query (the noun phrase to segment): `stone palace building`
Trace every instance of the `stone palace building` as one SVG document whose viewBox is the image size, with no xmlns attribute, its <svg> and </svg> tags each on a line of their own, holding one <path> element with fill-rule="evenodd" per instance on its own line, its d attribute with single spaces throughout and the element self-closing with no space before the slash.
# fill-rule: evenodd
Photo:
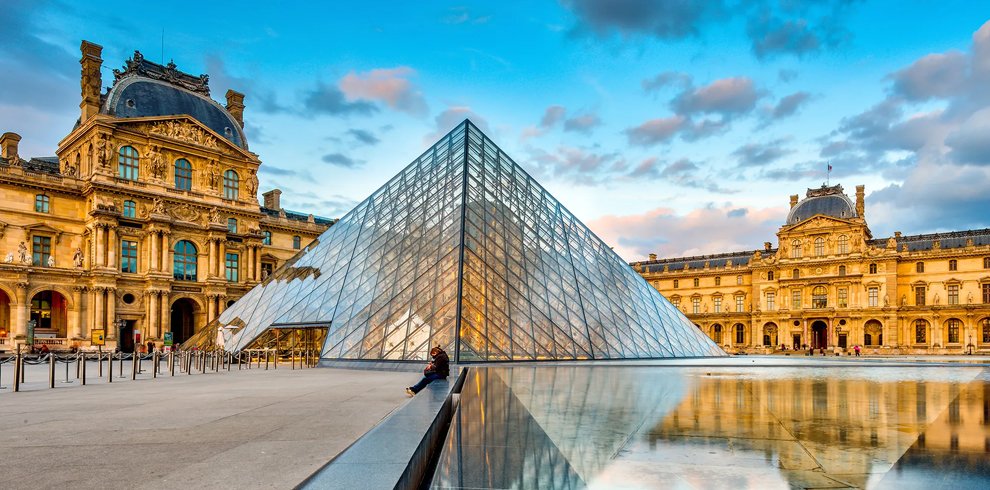
<svg viewBox="0 0 990 490">
<path fill-rule="evenodd" d="M 865 218 L 864 186 L 857 186 L 854 202 L 839 185 L 808 190 L 804 199 L 791 195 L 788 218 L 777 234 L 777 245 L 767 241 L 763 249 L 701 256 L 659 259 L 653 254 L 648 261 L 630 263 L 632 267 L 679 308 L 701 329 L 728 352 L 760 353 L 811 348 L 850 353 L 856 344 L 869 354 L 953 354 L 990 352 L 990 229 L 919 235 L 902 235 L 899 231 L 890 237 L 874 239 Z"/>
<path fill-rule="evenodd" d="M 136 334 L 159 343 L 169 331 L 177 343 L 185 340 L 329 227 L 334 221 L 281 209 L 279 189 L 265 193 L 263 205 L 258 202 L 260 158 L 250 151 L 243 129 L 244 95 L 228 89 L 225 107 L 211 99 L 207 75 L 192 76 L 177 70 L 174 62 L 164 66 L 148 61 L 137 51 L 115 75 L 109 89 L 103 93 L 101 46 L 83 40 L 81 47 L 81 113 L 73 129 L 60 141 L 54 157 L 22 158 L 18 153 L 19 134 L 5 132 L 0 141 L 0 350 L 11 350 L 27 341 L 29 320 L 34 320 L 34 341 L 58 349 L 89 346 L 92 329 L 105 329 L 109 346 L 131 351 Z"/>
</svg>

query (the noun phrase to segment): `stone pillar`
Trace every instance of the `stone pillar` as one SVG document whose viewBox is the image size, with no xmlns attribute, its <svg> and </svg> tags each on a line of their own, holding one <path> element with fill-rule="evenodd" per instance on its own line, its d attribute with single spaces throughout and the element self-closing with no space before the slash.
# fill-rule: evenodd
<svg viewBox="0 0 990 490">
<path fill-rule="evenodd" d="M 29 307 L 27 295 L 27 290 L 30 285 L 26 282 L 21 282 L 16 284 L 16 302 L 14 318 L 14 323 L 11 329 L 15 336 L 26 336 L 27 332 L 27 322 L 29 319 Z"/>
<path fill-rule="evenodd" d="M 170 246 L 169 239 L 170 233 L 164 230 L 161 235 L 161 266 L 160 270 L 171 275 L 172 271 L 172 264 L 169 258 Z"/>
<path fill-rule="evenodd" d="M 169 291 L 162 291 L 160 299 L 161 305 L 161 313 L 159 319 L 159 327 L 156 335 L 158 339 L 163 339 L 163 333 L 170 330 L 170 308 Z"/>
<path fill-rule="evenodd" d="M 103 233 L 104 229 L 102 224 L 96 223 L 93 228 L 96 253 L 95 264 L 96 267 L 101 267 L 105 266 L 105 255 L 104 248 L 105 246 Z"/>
<path fill-rule="evenodd" d="M 147 309 L 147 315 L 148 321 L 146 325 L 146 337 L 151 338 L 158 327 L 160 309 L 158 303 L 160 291 L 152 290 L 147 293 L 148 302 Z"/>
<path fill-rule="evenodd" d="M 208 263 L 207 278 L 214 276 L 216 257 L 215 238 L 209 238 L 207 242 L 208 254 L 209 252 Z"/>
<path fill-rule="evenodd" d="M 95 287 L 94 290 L 95 293 L 94 298 L 95 299 L 94 306 L 95 318 L 93 326 L 95 328 L 106 329 L 108 335 L 112 333 L 116 335 L 115 331 L 108 326 L 106 322 L 106 317 L 104 312 L 105 300 L 105 292 L 106 288 L 102 287 Z"/>
<path fill-rule="evenodd" d="M 116 297 L 115 288 L 106 288 L 106 312 L 105 321 L 108 325 L 115 326 L 116 318 L 115 309 Z"/>
<path fill-rule="evenodd" d="M 246 248 L 246 255 L 244 263 L 245 273 L 245 280 L 250 281 L 254 281 L 254 269 L 253 265 L 254 247 L 249 244 Z"/>
<path fill-rule="evenodd" d="M 108 236 L 108 252 L 107 263 L 109 268 L 113 269 L 117 269 L 117 256 L 118 240 L 116 230 L 116 226 L 110 225 L 107 230 Z"/>
<path fill-rule="evenodd" d="M 226 248 L 223 240 L 218 240 L 217 243 L 218 254 L 217 252 L 218 260 L 218 265 L 216 275 L 221 278 L 225 278 L 225 259 Z"/>
<path fill-rule="evenodd" d="M 217 305 L 217 316 L 218 316 L 224 312 L 226 308 L 226 296 L 218 296 Z"/>
<path fill-rule="evenodd" d="M 216 306 L 215 300 L 216 296 L 211 294 L 206 296 L 207 300 L 207 318 L 205 323 L 208 323 L 214 319 L 216 315 Z"/>
<path fill-rule="evenodd" d="M 159 244 L 160 236 L 158 231 L 154 231 L 149 235 L 150 240 L 151 250 L 149 256 L 149 271 L 160 271 L 159 262 L 161 255 L 159 251 Z"/>
<path fill-rule="evenodd" d="M 85 331 L 83 325 L 83 308 L 82 304 L 83 300 L 83 293 L 86 289 L 85 286 L 77 286 L 73 286 L 71 295 L 74 308 L 70 324 L 71 332 L 71 336 L 77 338 L 85 338 Z"/>
</svg>

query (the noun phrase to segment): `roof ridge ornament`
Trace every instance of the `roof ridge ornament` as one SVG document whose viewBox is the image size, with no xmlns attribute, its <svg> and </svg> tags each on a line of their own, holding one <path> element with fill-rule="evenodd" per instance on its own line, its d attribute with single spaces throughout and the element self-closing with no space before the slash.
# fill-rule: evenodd
<svg viewBox="0 0 990 490">
<path fill-rule="evenodd" d="M 844 191 L 840 183 L 834 186 L 829 186 L 823 183 L 822 187 L 813 189 L 811 188 L 807 189 L 806 198 L 819 197 L 828 195 L 839 194 L 844 194 Z"/>
<path fill-rule="evenodd" d="M 123 70 L 114 69 L 114 84 L 124 79 L 134 76 L 140 76 L 155 80 L 163 81 L 181 88 L 210 97 L 209 80 L 209 75 L 203 73 L 197 77 L 183 72 L 177 69 L 177 66 L 172 59 L 167 65 L 161 65 L 148 60 L 136 49 L 131 59 L 126 60 Z"/>
</svg>

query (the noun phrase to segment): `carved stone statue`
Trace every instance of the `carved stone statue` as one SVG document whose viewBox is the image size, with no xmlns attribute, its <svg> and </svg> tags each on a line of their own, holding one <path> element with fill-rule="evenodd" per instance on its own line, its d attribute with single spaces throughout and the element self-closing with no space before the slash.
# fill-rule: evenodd
<svg viewBox="0 0 990 490">
<path fill-rule="evenodd" d="M 209 219 L 210 223 L 221 223 L 221 218 L 219 208 L 214 207 L 209 210 Z"/>
<path fill-rule="evenodd" d="M 890 306 L 889 305 L 889 297 L 886 293 L 883 298 L 884 307 Z"/>
<path fill-rule="evenodd" d="M 101 137 L 97 137 L 96 152 L 100 166 L 105 169 L 110 167 L 113 151 L 112 146 L 109 140 L 109 136 L 105 135 Z"/>
<path fill-rule="evenodd" d="M 257 198 L 257 192 L 259 185 L 259 180 L 254 170 L 250 170 L 250 174 L 248 178 L 247 177 L 246 188 L 249 196 L 253 198 Z"/>
<path fill-rule="evenodd" d="M 906 304 L 906 295 L 902 295 L 901 302 L 900 301 L 901 306 L 905 306 Z"/>
<path fill-rule="evenodd" d="M 210 189 L 217 190 L 219 185 L 220 179 L 219 165 L 216 160 L 211 159 L 208 165 L 207 171 L 208 179 L 208 185 Z"/>
<path fill-rule="evenodd" d="M 82 268 L 83 264 L 84 257 L 81 248 L 77 247 L 73 255 L 73 263 L 76 268 Z"/>
<path fill-rule="evenodd" d="M 54 255 L 50 255 L 48 258 L 47 263 L 48 267 L 55 267 L 55 257 Z"/>
<path fill-rule="evenodd" d="M 164 179 L 166 171 L 165 159 L 157 146 L 152 146 L 148 154 L 149 170 L 152 176 L 159 179 Z"/>
<path fill-rule="evenodd" d="M 972 304 L 973 300 L 973 296 L 972 292 L 969 292 L 967 298 L 967 302 L 968 304 Z"/>
<path fill-rule="evenodd" d="M 896 249 L 896 241 L 894 237 L 889 237 L 887 241 L 887 246 L 885 246 L 889 249 Z"/>
<path fill-rule="evenodd" d="M 939 293 L 935 293 L 934 298 L 934 304 L 937 305 L 940 303 L 940 298 L 938 294 Z"/>
<path fill-rule="evenodd" d="M 12 252 L 8 252 L 5 257 L 4 262 L 9 264 L 14 262 L 14 256 Z"/>
<path fill-rule="evenodd" d="M 19 243 L 18 250 L 18 259 L 21 264 L 30 264 L 30 257 L 28 256 L 26 244 L 23 241 Z"/>
<path fill-rule="evenodd" d="M 160 198 L 155 198 L 153 202 L 153 214 L 165 214 L 167 213 L 164 201 Z"/>
</svg>

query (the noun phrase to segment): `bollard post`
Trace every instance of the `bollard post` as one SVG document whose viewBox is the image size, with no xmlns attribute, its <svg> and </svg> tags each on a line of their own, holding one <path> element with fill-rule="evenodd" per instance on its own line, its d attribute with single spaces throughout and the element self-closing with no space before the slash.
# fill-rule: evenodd
<svg viewBox="0 0 990 490">
<path fill-rule="evenodd" d="M 14 375 L 14 386 L 13 391 L 18 392 L 20 387 L 21 381 L 21 374 L 20 372 L 22 368 L 22 357 L 20 349 L 22 346 L 18 345 L 16 354 L 15 358 Z"/>
<path fill-rule="evenodd" d="M 49 382 L 50 388 L 55 388 L 55 359 L 53 355 L 49 353 L 49 363 L 50 367 L 49 372 Z"/>
<path fill-rule="evenodd" d="M 76 361 L 76 368 L 77 366 L 76 374 L 76 378 L 79 379 L 80 377 L 81 369 L 81 365 L 80 358 L 81 352 L 77 352 Z"/>
<path fill-rule="evenodd" d="M 168 355 L 168 359 L 169 369 L 170 376 L 174 377 L 174 351 L 169 351 Z"/>
<path fill-rule="evenodd" d="M 108 352 L 108 356 L 107 360 L 108 368 L 107 370 L 108 374 L 108 383 L 112 383 L 113 376 L 112 373 L 113 369 L 112 368 L 112 351 Z M 102 367 L 102 362 L 101 365 Z"/>
<path fill-rule="evenodd" d="M 97 355 L 98 363 L 98 377 L 102 379 L 103 373 L 103 367 L 102 350 L 102 346 L 98 346 L 98 357 Z"/>
<path fill-rule="evenodd" d="M 158 355 L 157 351 L 153 353 L 153 370 L 152 368 L 153 374 L 153 379 L 157 379 L 158 365 Z"/>
<path fill-rule="evenodd" d="M 69 364 L 72 362 L 68 360 L 65 363 L 65 379 L 64 383 L 68 384 L 73 382 L 69 380 Z M 54 354 L 48 354 L 50 355 L 54 357 Z"/>
<path fill-rule="evenodd" d="M 81 381 L 81 385 L 85 386 L 86 384 L 86 358 L 85 354 L 82 354 L 82 366 Z"/>
<path fill-rule="evenodd" d="M 136 377 L 138 369 L 138 363 L 139 357 L 137 352 L 136 351 L 132 353 L 132 380 L 136 380 Z"/>
<path fill-rule="evenodd" d="M 119 367 L 118 378 L 123 378 L 123 352 L 121 351 L 118 353 L 119 357 Z"/>
<path fill-rule="evenodd" d="M 269 364 L 270 352 L 266 350 L 265 353 L 265 370 L 268 370 L 269 366 Z"/>
<path fill-rule="evenodd" d="M 133 355 L 136 360 L 137 364 L 137 368 L 136 372 L 138 373 L 142 373 L 143 372 L 142 363 L 142 359 L 140 355 L 136 350 Z"/>
</svg>

